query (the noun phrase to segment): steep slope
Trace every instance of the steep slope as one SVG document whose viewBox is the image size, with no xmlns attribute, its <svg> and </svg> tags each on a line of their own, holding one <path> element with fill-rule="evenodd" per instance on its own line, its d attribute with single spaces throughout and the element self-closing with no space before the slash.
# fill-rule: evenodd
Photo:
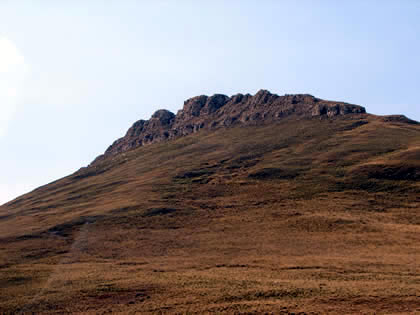
<svg viewBox="0 0 420 315">
<path fill-rule="evenodd" d="M 401 116 L 384 117 L 361 113 L 322 117 L 309 115 L 286 115 L 282 119 L 254 124 L 239 124 L 224 128 L 204 128 L 199 132 L 146 146 L 141 146 L 102 158 L 73 174 L 18 198 L 0 208 L 0 312 L 68 312 L 99 313 L 108 311 L 157 313 L 190 312 L 260 312 L 379 313 L 409 313 L 419 309 L 420 269 L 420 215 L 420 125 Z M 169 122 L 175 117 L 168 114 Z"/>
</svg>

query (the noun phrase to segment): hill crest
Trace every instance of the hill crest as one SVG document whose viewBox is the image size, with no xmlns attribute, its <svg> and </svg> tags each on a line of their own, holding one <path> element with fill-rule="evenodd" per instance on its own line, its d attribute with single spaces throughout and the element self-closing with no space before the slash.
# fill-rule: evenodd
<svg viewBox="0 0 420 315">
<path fill-rule="evenodd" d="M 255 95 L 245 94 L 236 94 L 230 97 L 222 94 L 216 94 L 212 96 L 202 95 L 190 98 L 185 101 L 182 109 L 176 114 L 164 109 L 157 110 L 149 120 L 139 120 L 131 126 L 124 137 L 116 140 L 104 153 L 96 159 L 94 163 L 107 157 L 124 152 L 142 146 L 175 138 L 197 132 L 202 129 L 213 129 L 235 125 L 252 125 L 277 121 L 289 116 L 304 117 L 331 117 L 352 114 L 365 114 L 366 110 L 362 106 L 341 102 L 323 100 L 308 94 L 288 94 L 281 96 L 271 93 L 267 90 L 260 90 Z"/>
</svg>

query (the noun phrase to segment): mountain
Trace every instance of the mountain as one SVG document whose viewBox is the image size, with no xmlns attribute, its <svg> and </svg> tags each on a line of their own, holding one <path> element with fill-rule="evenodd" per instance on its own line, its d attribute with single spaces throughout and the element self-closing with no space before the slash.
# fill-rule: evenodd
<svg viewBox="0 0 420 315">
<path fill-rule="evenodd" d="M 420 124 L 401 115 L 379 116 L 368 114 L 363 107 L 340 102 L 326 101 L 307 95 L 280 96 L 261 90 L 256 95 L 200 96 L 189 99 L 176 115 L 166 110 L 158 110 L 148 121 L 140 120 L 91 164 L 66 177 L 39 188 L 0 207 L 0 312 L 11 313 L 103 313 L 107 312 L 180 313 L 337 313 L 414 313 L 419 310 L 420 262 Z"/>
</svg>

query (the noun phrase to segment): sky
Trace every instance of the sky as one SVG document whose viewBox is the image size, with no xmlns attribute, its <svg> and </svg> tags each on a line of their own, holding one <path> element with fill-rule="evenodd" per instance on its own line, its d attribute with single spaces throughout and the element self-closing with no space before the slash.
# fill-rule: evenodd
<svg viewBox="0 0 420 315">
<path fill-rule="evenodd" d="M 155 110 L 165 108 L 175 112 L 181 108 L 184 100 L 197 95 L 255 93 L 260 89 L 267 89 L 276 94 L 309 93 L 317 97 L 363 105 L 372 114 L 402 114 L 420 121 L 419 77 L 420 73 L 420 0 L 386 1 L 332 1 L 208 0 L 192 1 L 174 0 L 170 1 L 90 0 L 57 1 L 49 0 L 28 1 L 0 0 L 0 205 L 39 186 L 65 176 L 88 164 L 118 138 L 138 119 L 148 119 Z"/>
</svg>

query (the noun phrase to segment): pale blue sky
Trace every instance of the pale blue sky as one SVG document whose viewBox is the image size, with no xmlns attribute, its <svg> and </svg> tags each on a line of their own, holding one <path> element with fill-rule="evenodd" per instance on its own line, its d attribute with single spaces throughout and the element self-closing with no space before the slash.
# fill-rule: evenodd
<svg viewBox="0 0 420 315">
<path fill-rule="evenodd" d="M 420 1 L 320 1 L 226 1 L 127 1 L 55 1 L 51 0 L 27 1 L 0 0 L 0 204 L 41 185 L 66 175 L 87 164 L 106 149 L 111 142 L 124 134 L 135 120 L 147 118 L 157 109 L 166 108 L 176 112 L 187 98 L 201 94 L 226 93 L 254 93 L 262 87 L 278 94 L 293 93 L 309 93 L 322 98 L 351 102 L 365 106 L 369 112 L 376 114 L 401 113 L 420 121 L 419 83 L 420 67 Z"/>
</svg>

